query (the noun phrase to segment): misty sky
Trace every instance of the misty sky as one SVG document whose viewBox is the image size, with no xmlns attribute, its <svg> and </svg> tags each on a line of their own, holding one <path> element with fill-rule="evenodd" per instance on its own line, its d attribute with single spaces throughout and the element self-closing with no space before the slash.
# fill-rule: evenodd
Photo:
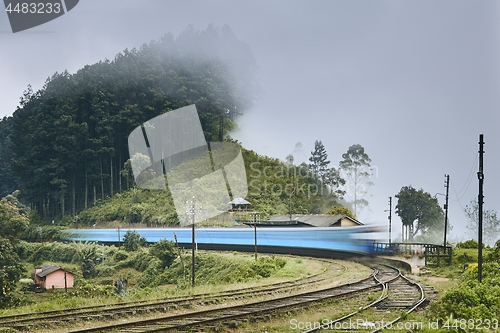
<svg viewBox="0 0 500 333">
<path fill-rule="evenodd" d="M 465 237 L 466 219 L 461 208 L 477 196 L 477 154 L 479 133 L 485 135 L 485 208 L 500 211 L 499 165 L 500 137 L 500 5 L 499 1 L 355 1 L 351 0 L 251 1 L 212 0 L 192 1 L 144 0 L 82 0 L 72 11 L 53 21 L 27 31 L 12 34 L 5 11 L 0 13 L 0 116 L 11 115 L 28 84 L 39 90 L 49 75 L 66 70 L 72 73 L 87 64 L 113 58 L 118 52 L 140 46 L 170 31 L 176 36 L 190 24 L 202 31 L 211 23 L 220 27 L 227 23 L 239 39 L 249 44 L 260 67 L 260 82 L 265 92 L 265 99 L 239 119 L 239 131 L 232 134 L 246 147 L 266 155 L 283 159 L 292 152 L 296 162 L 307 161 L 316 140 L 323 140 L 333 166 L 337 166 L 342 154 L 353 144 L 363 144 L 378 172 L 369 191 L 370 207 L 358 216 L 364 222 L 387 224 L 388 196 L 394 196 L 405 184 L 420 188 L 432 194 L 445 193 L 444 174 L 450 174 L 450 222 L 453 227 L 452 238 Z M 396 215 L 393 220 L 395 237 L 400 231 L 400 220 Z M 293 150 L 299 141 L 303 146 L 302 153 Z M 437 195 L 442 206 L 445 197 Z"/>
</svg>

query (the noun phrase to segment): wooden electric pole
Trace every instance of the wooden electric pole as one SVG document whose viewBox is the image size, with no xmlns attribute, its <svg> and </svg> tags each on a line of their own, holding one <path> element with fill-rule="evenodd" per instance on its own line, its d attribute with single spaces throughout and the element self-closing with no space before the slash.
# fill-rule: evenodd
<svg viewBox="0 0 500 333">
<path fill-rule="evenodd" d="M 195 214 L 193 211 L 192 222 L 192 287 L 196 286 L 195 285 Z M 193 201 L 193 210 L 194 208 L 194 199 Z"/>
<path fill-rule="evenodd" d="M 67 276 L 65 268 L 64 270 L 64 281 L 65 291 L 67 294 Z"/>
<path fill-rule="evenodd" d="M 201 206 L 197 205 L 196 206 L 195 197 L 193 196 L 192 200 L 186 202 L 186 210 L 187 222 L 190 215 L 192 218 L 192 225 L 191 223 L 192 229 L 192 263 L 191 267 L 192 279 L 192 285 L 194 288 L 195 284 L 195 246 L 196 248 L 195 239 L 195 215 L 197 214 L 201 214 Z"/>
<path fill-rule="evenodd" d="M 483 198 L 484 200 L 483 191 L 483 183 L 484 179 L 483 166 L 483 156 L 484 152 L 483 148 L 484 144 L 483 134 L 480 134 L 479 141 L 479 170 L 477 174 L 479 182 L 478 207 L 478 267 L 478 280 L 481 284 L 482 280 L 482 240 L 483 218 Z"/>
<path fill-rule="evenodd" d="M 388 218 L 389 222 L 389 248 L 391 247 L 391 243 L 392 235 L 391 237 L 392 227 L 392 198 L 390 195 L 389 200 L 389 214 Z"/>
<path fill-rule="evenodd" d="M 448 218 L 448 207 L 449 189 L 449 175 L 445 175 L 446 179 L 446 183 L 445 185 L 446 189 L 446 193 L 445 206 L 444 205 L 445 211 L 445 218 L 444 237 L 444 241 L 443 246 L 446 247 L 447 241 L 447 236 Z"/>
</svg>

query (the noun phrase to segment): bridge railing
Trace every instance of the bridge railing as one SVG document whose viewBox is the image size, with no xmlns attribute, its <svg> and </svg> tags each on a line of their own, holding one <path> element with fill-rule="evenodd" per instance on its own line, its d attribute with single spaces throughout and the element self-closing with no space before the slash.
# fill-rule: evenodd
<svg viewBox="0 0 500 333">
<path fill-rule="evenodd" d="M 423 265 L 440 265 L 442 262 L 448 265 L 451 265 L 452 257 L 452 247 L 440 245 L 423 243 L 396 243 L 374 242 L 373 244 L 375 253 L 379 254 L 403 256 L 416 262 L 416 264 Z"/>
</svg>

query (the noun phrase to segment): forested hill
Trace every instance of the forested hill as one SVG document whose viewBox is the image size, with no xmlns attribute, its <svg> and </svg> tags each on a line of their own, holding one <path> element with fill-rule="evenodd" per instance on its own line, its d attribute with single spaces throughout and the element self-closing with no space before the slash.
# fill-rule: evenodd
<svg viewBox="0 0 500 333">
<path fill-rule="evenodd" d="M 13 117 L 6 117 L 0 121 L 0 197 L 3 197 L 11 193 L 19 188 L 19 183 L 17 177 L 15 177 L 12 171 L 10 163 L 12 158 L 11 140 L 10 140 L 13 128 L 14 121 Z"/>
<path fill-rule="evenodd" d="M 92 205 L 97 201 L 127 189 L 130 185 L 124 174 L 124 165 L 129 158 L 127 143 L 128 136 L 135 127 L 159 114 L 191 104 L 196 104 L 207 141 L 218 141 L 220 115 L 224 114 L 225 132 L 229 131 L 234 124 L 231 119 L 234 113 L 246 111 L 258 97 L 260 89 L 256 81 L 257 65 L 249 47 L 237 39 L 229 27 L 217 28 L 210 25 L 205 31 L 195 31 L 191 26 L 175 39 L 170 33 L 137 49 L 122 51 L 113 59 L 86 66 L 73 74 L 67 72 L 54 74 L 39 91 L 33 92 L 30 87 L 24 92 L 18 108 L 11 117 L 3 119 L 0 124 L 0 170 L 2 177 L 1 197 L 11 192 L 17 184 L 10 173 L 9 164 L 18 180 L 23 201 L 30 204 L 42 218 L 57 218 L 75 213 Z M 228 109 L 234 112 L 226 115 Z"/>
</svg>

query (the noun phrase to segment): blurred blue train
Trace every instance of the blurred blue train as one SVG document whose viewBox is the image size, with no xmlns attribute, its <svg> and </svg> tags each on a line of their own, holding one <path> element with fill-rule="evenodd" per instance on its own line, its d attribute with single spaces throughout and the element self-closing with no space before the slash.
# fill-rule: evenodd
<svg viewBox="0 0 500 333">
<path fill-rule="evenodd" d="M 370 233 L 379 231 L 379 227 L 361 226 L 355 227 L 340 227 L 320 228 L 316 227 L 288 228 L 283 227 L 275 228 L 269 227 L 256 229 L 257 247 L 257 252 L 280 253 L 287 253 L 291 254 L 330 257 L 343 257 L 355 255 L 365 255 L 373 253 L 373 242 L 370 238 Z M 135 230 L 149 242 L 153 243 L 163 239 L 174 240 L 175 234 L 180 247 L 191 248 L 192 232 L 190 228 L 150 228 L 145 229 L 74 229 L 66 232 L 66 240 L 73 241 L 88 241 L 111 244 L 117 244 L 123 241 L 123 237 L 127 230 Z M 197 228 L 195 234 L 196 245 L 199 249 L 218 250 L 255 251 L 255 232 L 254 228 Z"/>
</svg>

